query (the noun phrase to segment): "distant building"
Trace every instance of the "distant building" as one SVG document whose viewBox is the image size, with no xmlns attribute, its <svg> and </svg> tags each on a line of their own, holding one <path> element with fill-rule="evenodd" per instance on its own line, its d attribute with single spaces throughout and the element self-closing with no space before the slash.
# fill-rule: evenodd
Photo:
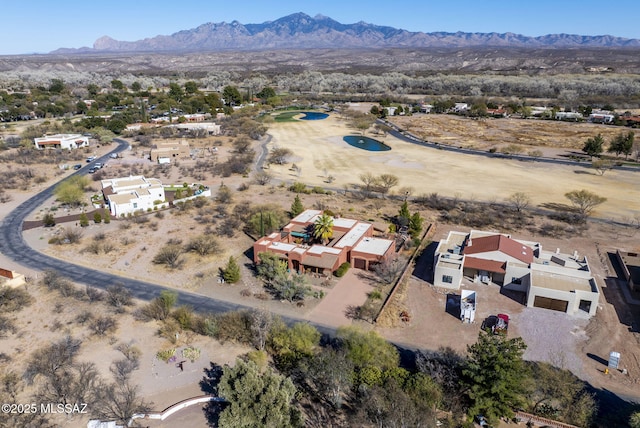
<svg viewBox="0 0 640 428">
<path fill-rule="evenodd" d="M 119 217 L 137 212 L 144 212 L 161 205 L 165 203 L 165 191 L 160 180 L 153 178 L 148 179 L 143 176 L 130 176 L 130 177 L 107 179 L 101 181 L 103 195 L 112 216 Z"/>
<path fill-rule="evenodd" d="M 598 287 L 591 273 L 586 257 L 579 257 L 576 251 L 573 255 L 561 254 L 558 248 L 555 252 L 543 251 L 540 243 L 513 239 L 510 235 L 472 230 L 469 234 L 451 231 L 446 239 L 441 240 L 435 251 L 434 262 L 434 286 L 458 290 L 464 277 L 474 282 L 498 285 L 507 289 L 526 293 L 526 306 L 531 307 L 540 307 L 565 312 L 573 315 L 581 312 L 591 316 L 595 315 L 599 299 Z"/>
<path fill-rule="evenodd" d="M 554 118 L 555 120 L 574 121 L 582 120 L 583 118 L 582 114 L 578 112 L 556 112 Z"/>
<path fill-rule="evenodd" d="M 469 110 L 469 105 L 466 103 L 455 103 L 454 107 L 453 108 L 453 112 L 460 113 L 461 113 L 465 112 Z"/>
<path fill-rule="evenodd" d="M 34 138 L 35 147 L 38 149 L 50 148 L 57 149 L 65 149 L 70 150 L 82 147 L 89 147 L 89 137 L 78 134 L 57 134 L 55 135 L 46 136 L 38 138 Z"/>
<path fill-rule="evenodd" d="M 155 144 L 155 147 L 150 150 L 150 157 L 151 161 L 163 164 L 166 163 L 170 163 L 172 160 L 186 158 L 190 158 L 190 147 L 188 142 L 184 140 L 180 141 L 174 142 L 164 142 Z"/>
<path fill-rule="evenodd" d="M 373 237 L 373 225 L 369 223 L 347 218 L 333 218 L 333 237 L 327 245 L 316 244 L 311 237 L 314 223 L 323 213 L 319 210 L 306 210 L 295 218 L 279 232 L 275 232 L 256 241 L 253 248 L 254 256 L 254 262 L 259 263 L 259 253 L 270 252 L 276 254 L 288 263 L 288 269 L 299 272 L 313 272 L 323 274 L 329 274 L 335 271 L 341 264 L 348 262 L 353 267 L 366 270 L 392 257 L 395 252 L 395 241 L 383 238 Z"/>
<path fill-rule="evenodd" d="M 606 111 L 595 111 L 590 114 L 587 121 L 594 123 L 600 123 L 609 124 L 613 123 L 615 119 L 615 115 L 610 112 Z"/>
</svg>

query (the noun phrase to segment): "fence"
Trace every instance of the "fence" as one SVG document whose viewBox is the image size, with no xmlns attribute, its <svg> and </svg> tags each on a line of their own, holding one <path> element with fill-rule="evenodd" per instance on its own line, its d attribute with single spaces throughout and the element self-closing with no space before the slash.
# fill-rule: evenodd
<svg viewBox="0 0 640 428">
<path fill-rule="evenodd" d="M 412 264 L 419 252 L 425 239 L 435 231 L 435 227 L 433 223 L 430 223 L 423 235 L 419 245 L 416 248 L 403 271 L 399 277 L 396 281 L 391 291 L 384 302 L 373 323 L 377 323 L 387 308 L 393 300 L 396 292 L 399 288 L 399 285 L 403 282 L 406 277 L 407 273 L 412 268 Z"/>
</svg>

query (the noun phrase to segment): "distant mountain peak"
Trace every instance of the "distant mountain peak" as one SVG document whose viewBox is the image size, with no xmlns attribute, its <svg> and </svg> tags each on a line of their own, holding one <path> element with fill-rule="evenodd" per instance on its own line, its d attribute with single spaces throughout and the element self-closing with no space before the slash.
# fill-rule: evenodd
<svg viewBox="0 0 640 428">
<path fill-rule="evenodd" d="M 278 19 L 257 24 L 243 24 L 236 20 L 228 24 L 224 22 L 203 24 L 193 29 L 180 31 L 171 35 L 161 35 L 137 41 L 118 41 L 106 35 L 97 39 L 92 48 L 96 51 L 115 52 L 212 51 L 236 49 L 241 50 L 336 48 L 379 48 L 402 47 L 420 48 L 431 47 L 517 47 L 524 48 L 587 47 L 613 47 L 640 46 L 640 40 L 620 38 L 608 35 L 598 36 L 589 36 L 562 34 L 553 34 L 537 37 L 531 37 L 513 33 L 496 33 L 434 32 L 430 33 L 414 32 L 387 26 L 376 25 L 361 21 L 353 24 L 343 24 L 321 14 L 312 17 L 302 12 L 298 12 Z M 73 50 L 63 49 L 66 53 Z M 88 51 L 83 47 L 82 52 Z"/>
</svg>

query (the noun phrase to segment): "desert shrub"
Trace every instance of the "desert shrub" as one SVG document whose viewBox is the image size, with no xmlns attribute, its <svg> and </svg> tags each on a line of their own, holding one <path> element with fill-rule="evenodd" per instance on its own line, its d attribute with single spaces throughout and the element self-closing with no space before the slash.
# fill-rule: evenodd
<svg viewBox="0 0 640 428">
<path fill-rule="evenodd" d="M 80 214 L 79 218 L 79 222 L 81 227 L 86 227 L 89 225 L 89 221 L 87 216 L 84 212 Z"/>
<path fill-rule="evenodd" d="M 166 339 L 173 344 L 177 343 L 177 340 L 182 330 L 179 324 L 175 319 L 171 318 L 167 318 L 160 327 L 158 331 L 158 335 Z"/>
<path fill-rule="evenodd" d="M 100 252 L 102 248 L 101 243 L 96 241 L 92 241 L 88 246 L 83 249 L 84 252 L 88 252 L 92 254 L 98 255 Z"/>
<path fill-rule="evenodd" d="M 9 332 L 13 333 L 17 331 L 17 329 L 13 320 L 3 315 L 0 315 L 0 337 L 6 337 L 7 333 Z"/>
<path fill-rule="evenodd" d="M 94 316 L 92 312 L 88 311 L 83 311 L 83 312 L 77 315 L 75 319 L 75 320 L 78 324 L 83 325 L 90 321 L 94 320 Z"/>
<path fill-rule="evenodd" d="M 196 252 L 199 256 L 205 256 L 211 254 L 215 254 L 220 251 L 220 247 L 218 242 L 215 236 L 211 234 L 203 234 L 205 235 L 200 235 L 191 239 L 186 247 L 187 251 L 192 251 Z"/>
<path fill-rule="evenodd" d="M 100 213 L 99 212 L 95 212 L 94 215 L 94 223 L 98 224 L 102 222 L 102 217 Z"/>
<path fill-rule="evenodd" d="M 152 261 L 156 264 L 161 264 L 166 266 L 171 269 L 175 269 L 180 267 L 183 262 L 182 257 L 183 249 L 181 245 L 169 243 L 162 247 L 159 251 L 154 257 Z"/>
<path fill-rule="evenodd" d="M 141 308 L 139 312 L 141 319 L 148 320 L 152 319 L 159 320 L 165 320 L 170 314 L 172 309 L 177 301 L 177 293 L 163 289 L 158 297 L 154 298 L 151 302 Z"/>
<path fill-rule="evenodd" d="M 101 316 L 91 321 L 89 327 L 93 334 L 100 336 L 103 336 L 109 333 L 114 332 L 117 328 L 117 322 L 115 318 L 111 316 Z"/>
<path fill-rule="evenodd" d="M 223 313 L 216 317 L 217 328 L 215 338 L 224 343 L 228 341 L 250 344 L 253 337 L 251 316 L 248 311 L 235 311 Z"/>
<path fill-rule="evenodd" d="M 44 215 L 43 219 L 43 223 L 44 227 L 51 227 L 55 226 L 56 223 L 54 215 L 52 213 L 48 213 Z"/>
<path fill-rule="evenodd" d="M 226 186 L 221 186 L 217 193 L 216 200 L 220 203 L 225 204 L 229 204 L 233 199 L 233 194 L 230 188 Z"/>
<path fill-rule="evenodd" d="M 290 186 L 288 190 L 292 192 L 297 193 L 310 194 L 311 190 L 307 188 L 306 184 L 299 182 L 295 182 Z"/>
<path fill-rule="evenodd" d="M 61 276 L 57 271 L 53 270 L 46 270 L 43 275 L 42 284 L 50 290 L 55 290 L 59 292 L 62 296 L 67 297 L 74 295 L 75 290 L 73 286 L 69 280 Z"/>
<path fill-rule="evenodd" d="M 21 310 L 23 308 L 28 306 L 32 303 L 33 299 L 28 292 L 21 288 L 15 288 L 4 286 L 0 286 L 0 313 L 7 313 Z"/>
<path fill-rule="evenodd" d="M 90 287 L 88 286 L 86 287 L 85 288 L 85 293 L 89 302 L 97 302 L 102 301 L 104 300 L 106 296 L 105 292 L 94 287 Z"/>
<path fill-rule="evenodd" d="M 373 300 L 380 300 L 382 297 L 382 293 L 378 290 L 373 290 L 375 291 L 371 291 L 368 295 L 369 298 Z"/>
<path fill-rule="evenodd" d="M 318 194 L 326 194 L 327 192 L 324 188 L 317 186 L 316 186 L 311 189 L 311 193 Z"/>
<path fill-rule="evenodd" d="M 335 272 L 335 276 L 337 277 L 341 277 L 345 275 L 351 266 L 350 265 L 348 262 L 344 262 L 346 263 L 341 264 Z"/>
<path fill-rule="evenodd" d="M 82 231 L 70 228 L 66 228 L 59 237 L 58 244 L 74 244 L 79 242 L 83 236 Z"/>
<path fill-rule="evenodd" d="M 121 284 L 116 284 L 111 286 L 107 287 L 106 291 L 107 293 L 106 300 L 111 306 L 115 307 L 118 312 L 124 312 L 126 306 L 132 306 L 133 304 L 132 293 Z"/>
<path fill-rule="evenodd" d="M 191 329 L 194 317 L 193 310 L 189 307 L 184 305 L 177 308 L 171 315 L 172 318 L 175 319 L 181 328 L 187 330 Z"/>
</svg>

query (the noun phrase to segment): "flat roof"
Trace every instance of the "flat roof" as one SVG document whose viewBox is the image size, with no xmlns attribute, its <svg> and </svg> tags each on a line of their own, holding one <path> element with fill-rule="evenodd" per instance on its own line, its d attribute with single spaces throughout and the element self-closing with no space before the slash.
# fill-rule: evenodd
<svg viewBox="0 0 640 428">
<path fill-rule="evenodd" d="M 347 246 L 353 247 L 357 242 L 367 231 L 372 225 L 369 223 L 361 223 L 359 222 L 336 243 L 334 247 L 339 248 L 349 247 Z"/>
<path fill-rule="evenodd" d="M 322 214 L 322 211 L 318 210 L 306 210 L 291 220 L 291 222 L 303 223 L 307 223 L 311 222 L 313 218 Z"/>
<path fill-rule="evenodd" d="M 354 226 L 357 222 L 358 221 L 354 219 L 342 218 L 333 218 L 333 223 L 334 227 L 347 228 L 351 229 L 350 228 Z"/>
<path fill-rule="evenodd" d="M 446 268 L 452 268 L 450 269 L 460 270 L 460 269 L 462 265 L 461 261 L 458 263 L 453 262 L 445 259 L 440 259 L 438 263 L 438 266 Z"/>
<path fill-rule="evenodd" d="M 468 234 L 454 231 L 450 231 L 446 239 L 441 240 L 439 244 L 439 253 L 453 252 L 453 250 L 456 246 L 461 248 Z"/>
<path fill-rule="evenodd" d="M 390 247 L 392 245 L 393 241 L 386 239 L 371 237 L 365 237 L 351 250 L 369 254 L 373 254 L 381 256 L 385 254 Z"/>
<path fill-rule="evenodd" d="M 341 250 L 340 249 L 319 245 L 313 245 L 309 250 L 308 248 L 307 253 L 317 255 L 325 253 L 334 254 L 340 254 Z"/>
<path fill-rule="evenodd" d="M 131 193 L 122 193 L 120 194 L 113 194 L 108 196 L 108 199 L 113 202 L 117 204 L 129 203 L 132 199 L 137 199 L 137 196 Z"/>
<path fill-rule="evenodd" d="M 291 251 L 296 248 L 296 245 L 283 242 L 272 242 L 269 246 L 268 248 L 276 248 L 283 251 Z"/>
<path fill-rule="evenodd" d="M 591 278 L 582 278 L 535 270 L 532 270 L 531 274 L 532 276 L 531 285 L 537 287 L 569 292 L 579 291 L 592 292 L 591 282 Z"/>
</svg>

